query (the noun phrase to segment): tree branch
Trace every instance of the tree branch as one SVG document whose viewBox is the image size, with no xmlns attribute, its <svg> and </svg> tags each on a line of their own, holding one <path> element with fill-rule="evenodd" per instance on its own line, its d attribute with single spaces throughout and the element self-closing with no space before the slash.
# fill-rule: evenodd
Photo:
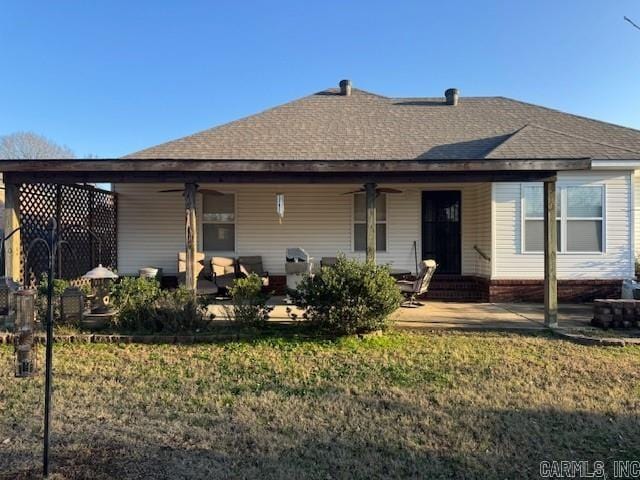
<svg viewBox="0 0 640 480">
<path fill-rule="evenodd" d="M 637 29 L 640 30 L 640 26 L 632 21 L 631 19 L 626 16 L 624 16 L 624 20 L 628 22 Z"/>
</svg>

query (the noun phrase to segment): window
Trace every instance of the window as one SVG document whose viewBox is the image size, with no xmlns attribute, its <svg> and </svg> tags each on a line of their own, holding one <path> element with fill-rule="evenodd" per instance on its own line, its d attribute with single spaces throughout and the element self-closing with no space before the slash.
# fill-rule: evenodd
<svg viewBox="0 0 640 480">
<path fill-rule="evenodd" d="M 557 247 L 559 252 L 603 252 L 604 210 L 603 204 L 604 190 L 603 186 L 569 186 L 557 188 L 556 194 L 557 208 L 557 220 L 558 242 Z M 543 195 L 543 188 L 539 186 L 523 186 L 523 193 L 524 208 L 523 223 L 524 252 L 541 252 L 544 248 Z"/>
<path fill-rule="evenodd" d="M 525 226 L 524 243 L 524 250 L 527 252 L 538 252 L 544 250 L 544 213 L 543 187 L 535 186 L 523 186 L 524 196 L 524 205 L 525 215 L 524 222 Z M 557 224 L 557 250 L 561 251 L 562 238 L 561 237 L 561 206 L 560 189 L 556 189 L 556 196 Z"/>
<path fill-rule="evenodd" d="M 565 188 L 567 205 L 566 231 L 567 241 L 566 250 L 570 252 L 603 252 L 603 187 L 590 187 L 569 187 Z"/>
<path fill-rule="evenodd" d="M 229 194 L 218 195 L 208 194 L 203 194 L 203 249 L 206 251 L 214 251 L 233 252 L 235 249 L 235 194 Z"/>
<path fill-rule="evenodd" d="M 358 193 L 353 195 L 354 201 L 353 205 L 354 217 L 354 237 L 353 239 L 354 251 L 366 251 L 366 197 L 364 193 Z M 376 251 L 386 251 L 387 222 L 386 211 L 386 194 L 379 194 L 376 199 Z"/>
</svg>

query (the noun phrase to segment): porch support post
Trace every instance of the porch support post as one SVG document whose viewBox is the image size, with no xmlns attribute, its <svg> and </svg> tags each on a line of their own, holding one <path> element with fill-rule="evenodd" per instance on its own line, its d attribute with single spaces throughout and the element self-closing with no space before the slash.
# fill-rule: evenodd
<svg viewBox="0 0 640 480">
<path fill-rule="evenodd" d="M 194 183 L 185 183 L 184 189 L 185 209 L 185 236 L 186 268 L 186 275 L 185 284 L 187 288 L 195 293 L 197 286 L 196 263 L 197 241 L 196 204 L 196 194 L 198 186 Z"/>
<path fill-rule="evenodd" d="M 6 236 L 20 226 L 19 197 L 19 185 L 9 182 L 5 183 L 4 228 L 4 235 Z M 19 283 L 21 282 L 20 274 L 21 246 L 20 231 L 16 231 L 5 243 L 5 270 L 3 274 L 8 277 Z"/>
<path fill-rule="evenodd" d="M 367 262 L 376 263 L 376 183 L 365 183 L 366 207 L 366 258 Z"/>
<path fill-rule="evenodd" d="M 557 281 L 556 270 L 557 248 L 557 231 L 556 208 L 556 179 L 544 182 L 544 280 L 545 326 L 550 327 L 557 327 L 558 323 Z"/>
</svg>

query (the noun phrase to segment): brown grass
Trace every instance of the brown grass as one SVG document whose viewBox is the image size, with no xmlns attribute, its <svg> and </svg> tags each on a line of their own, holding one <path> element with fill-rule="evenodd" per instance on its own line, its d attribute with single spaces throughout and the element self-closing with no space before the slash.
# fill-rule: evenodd
<svg viewBox="0 0 640 480">
<path fill-rule="evenodd" d="M 210 345 L 176 346 L 55 344 L 55 393 L 52 452 L 52 470 L 58 478 L 373 478 L 402 477 L 445 478 L 536 478 L 541 460 L 616 460 L 640 458 L 640 347 L 612 348 L 579 346 L 543 335 L 458 333 L 424 335 L 392 333 L 381 337 L 318 341 L 271 339 Z M 0 350 L 0 478 L 32 478 L 40 473 L 43 377 L 28 380 L 12 378 L 12 350 L 4 345 Z"/>
</svg>

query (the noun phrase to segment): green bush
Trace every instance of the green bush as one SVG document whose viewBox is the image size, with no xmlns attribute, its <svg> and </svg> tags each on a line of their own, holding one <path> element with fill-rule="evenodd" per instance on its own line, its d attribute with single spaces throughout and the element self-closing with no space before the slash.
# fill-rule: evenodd
<svg viewBox="0 0 640 480">
<path fill-rule="evenodd" d="M 273 308 L 266 305 L 270 296 L 262 292 L 262 279 L 257 275 L 253 273 L 244 278 L 236 278 L 229 290 L 232 301 L 231 305 L 223 307 L 228 318 L 233 321 L 241 325 L 252 326 L 259 326 L 263 325 L 268 321 L 269 315 Z"/>
<path fill-rule="evenodd" d="M 307 276 L 302 280 L 293 296 L 296 306 L 305 310 L 305 314 L 312 324 L 323 330 L 336 334 L 345 334 L 364 333 L 387 328 L 389 315 L 399 307 L 402 301 L 402 296 L 394 280 L 389 273 L 388 267 L 346 259 L 342 255 L 335 266 L 322 268 L 320 272 L 313 276 Z"/>
<path fill-rule="evenodd" d="M 190 291 L 184 288 L 179 288 L 175 290 L 161 290 L 158 280 L 142 278 L 125 277 L 114 285 L 112 293 L 113 306 L 117 309 L 117 313 L 113 320 L 114 326 L 129 331 L 172 333 L 186 331 L 193 331 L 210 327 L 211 316 L 207 316 L 205 310 Z"/>
</svg>

